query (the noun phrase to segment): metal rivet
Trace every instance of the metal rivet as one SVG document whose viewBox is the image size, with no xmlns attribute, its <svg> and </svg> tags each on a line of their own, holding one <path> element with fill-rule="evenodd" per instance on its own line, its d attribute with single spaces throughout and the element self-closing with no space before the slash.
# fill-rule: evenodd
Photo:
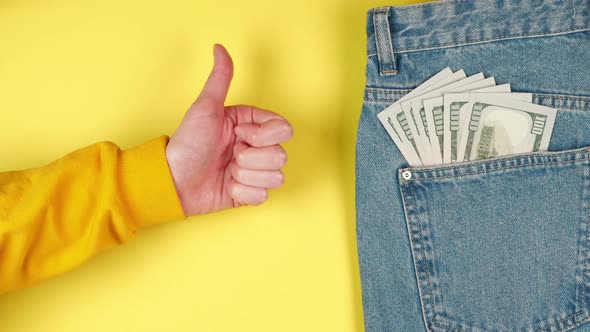
<svg viewBox="0 0 590 332">
<path fill-rule="evenodd" d="M 408 180 L 411 178 L 411 172 L 406 170 L 406 172 L 405 170 L 402 174 L 403 179 Z"/>
</svg>

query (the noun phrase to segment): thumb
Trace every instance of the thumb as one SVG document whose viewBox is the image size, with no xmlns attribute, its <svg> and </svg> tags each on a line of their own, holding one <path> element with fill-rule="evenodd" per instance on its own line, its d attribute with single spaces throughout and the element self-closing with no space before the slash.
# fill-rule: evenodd
<svg viewBox="0 0 590 332">
<path fill-rule="evenodd" d="M 213 49 L 214 57 L 214 65 L 206 83 L 198 99 L 199 100 L 208 99 L 214 101 L 214 102 L 224 104 L 233 75 L 233 62 L 227 50 L 221 44 L 215 44 Z"/>
</svg>

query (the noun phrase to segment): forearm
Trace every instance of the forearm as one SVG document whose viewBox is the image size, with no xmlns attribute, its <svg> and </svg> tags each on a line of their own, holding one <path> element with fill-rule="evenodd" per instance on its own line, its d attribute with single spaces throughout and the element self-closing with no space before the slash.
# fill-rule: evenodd
<svg viewBox="0 0 590 332">
<path fill-rule="evenodd" d="M 12 172 L 0 173 L 0 293 L 19 288 L 71 269 L 101 251 L 129 240 L 139 228 L 146 225 L 185 218 L 166 162 L 165 147 L 168 141 L 168 136 L 161 136 L 139 146 L 126 150 L 120 150 L 113 142 L 101 142 L 73 152 L 41 168 Z"/>
</svg>

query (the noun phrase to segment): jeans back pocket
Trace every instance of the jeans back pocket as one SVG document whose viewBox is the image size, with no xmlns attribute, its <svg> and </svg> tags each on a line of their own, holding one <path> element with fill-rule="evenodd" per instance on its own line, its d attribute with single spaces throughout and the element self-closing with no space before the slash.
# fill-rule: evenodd
<svg viewBox="0 0 590 332">
<path fill-rule="evenodd" d="M 590 164 L 588 147 L 557 152 L 537 152 L 443 166 L 399 169 L 398 176 L 424 320 L 428 331 L 565 331 L 589 320 L 589 262 L 588 230 L 590 191 Z"/>
</svg>

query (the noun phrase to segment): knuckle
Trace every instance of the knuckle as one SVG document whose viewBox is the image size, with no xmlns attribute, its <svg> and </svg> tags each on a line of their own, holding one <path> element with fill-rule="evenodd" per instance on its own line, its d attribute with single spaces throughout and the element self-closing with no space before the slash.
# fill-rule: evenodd
<svg viewBox="0 0 590 332">
<path fill-rule="evenodd" d="M 230 195 L 235 199 L 237 199 L 239 192 L 239 190 L 235 184 L 233 185 L 231 185 L 230 190 Z"/>
<path fill-rule="evenodd" d="M 261 139 L 259 134 L 257 130 L 255 131 L 253 131 L 251 135 L 251 141 L 250 143 L 254 146 L 258 147 L 262 145 Z"/>
<path fill-rule="evenodd" d="M 244 151 L 238 151 L 235 155 L 236 162 L 239 166 L 243 166 L 245 164 L 246 158 Z"/>
<path fill-rule="evenodd" d="M 244 170 L 237 168 L 234 171 L 234 172 L 233 176 L 235 180 L 242 183 L 243 182 L 244 174 Z"/>
</svg>

